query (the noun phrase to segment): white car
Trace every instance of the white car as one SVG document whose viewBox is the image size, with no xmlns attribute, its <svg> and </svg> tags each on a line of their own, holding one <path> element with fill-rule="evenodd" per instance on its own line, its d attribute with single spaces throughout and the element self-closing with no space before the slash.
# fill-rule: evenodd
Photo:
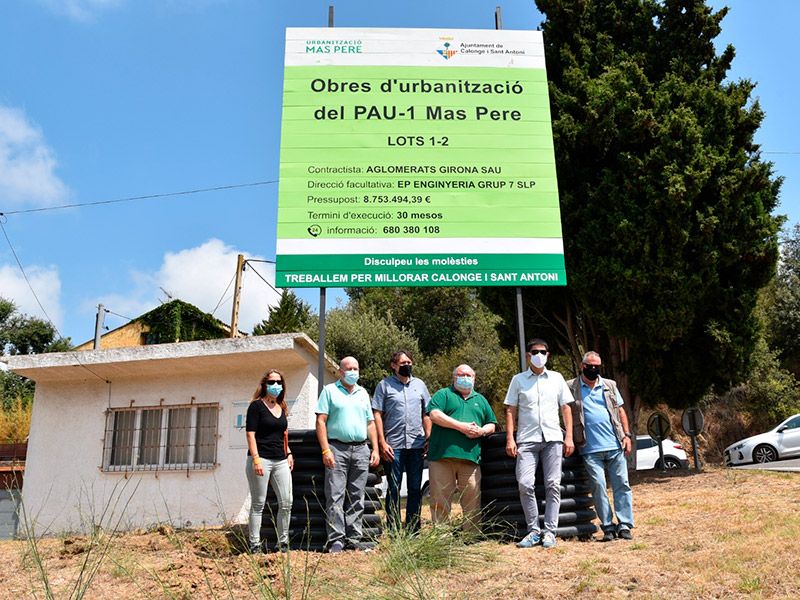
<svg viewBox="0 0 800 600">
<path fill-rule="evenodd" d="M 749 463 L 765 463 L 792 457 L 800 456 L 800 413 L 785 420 L 769 431 L 739 441 L 725 449 L 724 456 L 726 466 L 731 466 Z"/>
<path fill-rule="evenodd" d="M 647 435 L 638 436 L 636 441 L 637 447 L 636 458 L 637 456 L 637 470 L 643 470 L 661 468 L 660 458 L 657 441 Z M 662 442 L 665 469 L 671 469 L 688 468 L 689 464 L 686 453 L 681 445 L 669 439 L 664 439 Z"/>
</svg>

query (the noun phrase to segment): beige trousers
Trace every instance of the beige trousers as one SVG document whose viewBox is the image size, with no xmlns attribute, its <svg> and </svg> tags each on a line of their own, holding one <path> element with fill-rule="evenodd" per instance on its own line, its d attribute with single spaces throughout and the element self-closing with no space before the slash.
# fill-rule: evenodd
<svg viewBox="0 0 800 600">
<path fill-rule="evenodd" d="M 465 519 L 463 529 L 472 533 L 479 533 L 478 524 L 480 516 L 480 495 L 481 473 L 480 465 L 467 460 L 451 458 L 446 458 L 429 462 L 429 476 L 431 496 L 431 512 L 434 523 L 441 523 L 449 518 L 453 497 L 457 489 L 461 491 L 461 497 L 460 502 Z"/>
</svg>

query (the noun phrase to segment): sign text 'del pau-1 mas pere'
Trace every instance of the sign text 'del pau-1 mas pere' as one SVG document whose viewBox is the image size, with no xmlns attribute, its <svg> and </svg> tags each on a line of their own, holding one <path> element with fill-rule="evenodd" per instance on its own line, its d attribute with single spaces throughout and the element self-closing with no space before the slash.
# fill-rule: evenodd
<svg viewBox="0 0 800 600">
<path fill-rule="evenodd" d="M 566 285 L 557 184 L 542 36 L 532 31 L 317 28 L 287 28 L 281 150 L 277 247 L 277 284 L 282 287 L 510 285 Z"/>
</svg>

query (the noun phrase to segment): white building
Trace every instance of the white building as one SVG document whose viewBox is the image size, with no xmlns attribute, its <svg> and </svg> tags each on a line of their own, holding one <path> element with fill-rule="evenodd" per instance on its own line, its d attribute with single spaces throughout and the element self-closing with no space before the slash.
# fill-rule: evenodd
<svg viewBox="0 0 800 600">
<path fill-rule="evenodd" d="M 250 400 L 265 370 L 276 368 L 285 375 L 290 429 L 313 429 L 318 385 L 317 373 L 318 347 L 306 334 L 280 334 L 274 335 L 62 353 L 4 357 L 11 371 L 36 381 L 36 387 L 23 490 L 23 501 L 27 520 L 36 522 L 36 535 L 86 530 L 88 526 L 100 525 L 128 529 L 166 522 L 181 526 L 217 525 L 246 520 L 249 501 L 244 469 L 247 453 L 243 420 Z M 337 378 L 336 364 L 326 358 L 325 384 Z"/>
</svg>

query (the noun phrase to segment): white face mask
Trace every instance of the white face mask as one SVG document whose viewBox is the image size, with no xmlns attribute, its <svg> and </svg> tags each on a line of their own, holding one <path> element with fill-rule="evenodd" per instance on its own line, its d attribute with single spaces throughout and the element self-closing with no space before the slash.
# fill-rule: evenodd
<svg viewBox="0 0 800 600">
<path fill-rule="evenodd" d="M 536 352 L 538 353 L 531 355 L 530 361 L 533 366 L 538 369 L 543 368 L 547 361 L 547 355 Z"/>
</svg>

